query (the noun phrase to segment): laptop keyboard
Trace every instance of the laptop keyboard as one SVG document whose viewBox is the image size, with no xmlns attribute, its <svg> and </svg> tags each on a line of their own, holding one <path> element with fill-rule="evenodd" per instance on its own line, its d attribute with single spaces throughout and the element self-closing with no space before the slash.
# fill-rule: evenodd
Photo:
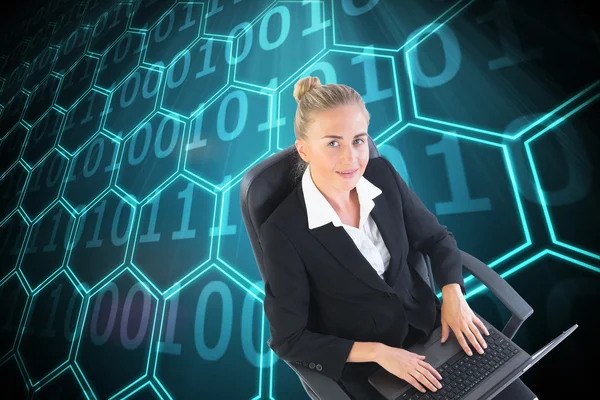
<svg viewBox="0 0 600 400">
<path fill-rule="evenodd" d="M 443 387 L 434 392 L 429 389 L 424 393 L 413 387 L 396 400 L 456 400 L 464 397 L 497 369 L 518 353 L 518 349 L 492 329 L 488 329 L 490 336 L 483 336 L 488 346 L 483 355 L 473 350 L 473 355 L 469 356 L 462 350 L 436 369 L 443 378 L 440 382 Z"/>
</svg>

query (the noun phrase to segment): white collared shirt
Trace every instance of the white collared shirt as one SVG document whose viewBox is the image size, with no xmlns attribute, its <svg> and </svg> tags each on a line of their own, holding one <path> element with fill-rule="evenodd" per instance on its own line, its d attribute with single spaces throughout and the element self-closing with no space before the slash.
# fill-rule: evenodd
<svg viewBox="0 0 600 400">
<path fill-rule="evenodd" d="M 304 198 L 306 205 L 309 229 L 313 229 L 331 222 L 335 226 L 344 228 L 362 254 L 368 261 L 382 279 L 389 265 L 390 255 L 376 224 L 370 214 L 374 206 L 373 199 L 382 193 L 380 189 L 367 180 L 363 175 L 356 185 L 360 207 L 360 222 L 358 228 L 343 223 L 333 208 L 314 183 L 310 174 L 310 169 L 308 165 L 302 177 L 302 186 Z"/>
</svg>

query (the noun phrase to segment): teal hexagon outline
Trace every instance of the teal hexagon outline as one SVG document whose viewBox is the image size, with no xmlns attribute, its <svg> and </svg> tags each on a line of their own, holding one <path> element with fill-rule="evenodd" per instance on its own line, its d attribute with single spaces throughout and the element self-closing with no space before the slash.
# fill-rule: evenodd
<svg viewBox="0 0 600 400">
<path fill-rule="evenodd" d="M 559 246 L 592 258 L 596 260 L 600 260 L 600 255 L 573 245 L 567 243 L 559 239 L 552 223 L 552 217 L 542 188 L 538 171 L 536 167 L 532 149 L 531 148 L 532 143 L 537 139 L 553 128 L 559 125 L 574 114 L 585 108 L 592 103 L 600 98 L 600 93 L 594 94 L 594 96 L 580 104 L 572 110 L 559 118 L 536 134 L 525 141 L 524 144 L 528 161 L 534 177 L 535 189 L 538 195 L 542 208 L 548 231 L 550 235 L 552 243 Z M 600 81 L 596 81 L 595 87 Z"/>
<path fill-rule="evenodd" d="M 22 378 L 28 393 L 28 398 L 31 393 L 31 389 L 28 384 L 26 376 L 23 370 L 24 368 L 19 359 L 16 355 L 16 353 L 14 353 L 5 359 L 0 359 L 0 366 L 1 366 L 6 363 L 12 358 L 14 358 Z"/>
<path fill-rule="evenodd" d="M 163 71 L 159 68 L 151 68 L 143 65 L 139 65 L 131 71 L 123 80 L 120 85 L 115 87 L 112 91 L 107 91 L 94 85 L 95 89 L 109 95 L 106 104 L 105 109 L 102 113 L 103 117 L 100 123 L 100 130 L 107 132 L 119 140 L 126 140 L 129 136 L 134 134 L 138 130 L 147 122 L 149 116 L 162 108 L 159 105 L 159 99 L 162 104 L 162 96 L 164 93 L 164 86 L 166 80 L 163 77 Z M 158 73 L 157 92 L 153 108 L 147 115 L 142 118 L 138 124 L 127 133 L 124 132 L 122 137 L 106 128 L 106 122 L 108 117 L 110 106 L 116 91 L 122 87 L 128 80 L 132 76 L 139 70 L 144 69 L 149 73 L 156 72 Z"/>
<path fill-rule="evenodd" d="M 88 87 L 80 97 L 74 101 L 68 109 L 66 109 L 55 102 L 53 102 L 53 106 L 61 111 L 66 114 L 71 111 L 74 107 L 80 103 L 82 98 L 83 98 L 92 90 L 95 85 L 95 80 L 99 70 L 98 66 L 100 62 L 100 58 L 97 56 L 92 54 L 88 54 L 84 52 L 65 72 L 61 74 L 56 72 L 55 74 L 61 76 L 63 83 L 66 76 L 73 71 L 84 58 L 89 57 L 93 59 L 96 59 L 98 63 L 92 74 L 92 77 Z M 56 100 L 58 100 L 58 95 L 62 89 L 62 84 L 61 87 L 57 92 Z"/>
<path fill-rule="evenodd" d="M 199 279 L 207 272 L 213 269 L 217 270 L 244 291 L 245 295 L 253 297 L 262 304 L 263 300 L 259 295 L 265 293 L 254 284 L 250 287 L 245 286 L 222 267 L 217 262 L 213 262 L 205 268 L 192 275 L 191 273 L 186 276 L 186 281 L 181 284 L 183 279 L 164 293 L 164 301 L 162 302 L 161 319 L 159 323 L 157 339 L 153 346 L 154 358 L 153 365 L 152 378 L 156 383 L 164 392 L 169 400 L 175 400 L 156 374 L 160 352 L 160 341 L 162 337 L 164 321 L 167 304 L 170 298 L 181 292 L 187 286 L 195 282 Z M 259 400 L 263 391 L 263 378 L 265 367 L 263 367 L 264 356 L 260 358 L 260 367 L 258 368 L 259 380 L 257 390 L 258 394 L 250 400 Z M 260 354 L 264 354 L 265 346 L 265 314 L 262 312 L 261 325 Z M 269 369 L 271 375 L 269 392 L 271 400 L 275 400 L 272 396 L 273 389 L 272 368 Z M 270 349 L 271 357 L 273 352 Z M 258 291 L 258 293 L 253 292 Z"/>
<path fill-rule="evenodd" d="M 103 53 L 94 52 L 90 48 L 94 37 L 94 33 L 99 22 L 102 17 L 106 14 L 107 22 L 108 25 L 108 18 L 112 11 L 122 6 L 127 7 L 134 7 L 130 3 L 123 1 L 117 1 L 106 11 L 99 16 L 98 19 L 91 29 L 91 34 L 88 42 L 85 47 L 84 54 L 91 54 L 100 57 L 107 53 L 109 49 L 117 42 L 121 39 L 128 30 L 131 22 L 131 11 L 126 10 L 125 14 L 127 21 L 125 25 L 125 29 L 119 35 L 105 50 Z M 83 28 L 88 25 L 82 25 Z"/>
<path fill-rule="evenodd" d="M 183 5 L 200 5 L 202 8 L 200 15 L 201 15 L 199 23 L 198 31 L 196 36 L 190 43 L 194 43 L 200 40 L 202 36 L 201 30 L 204 28 L 205 14 L 205 2 L 176 0 L 176 2 L 160 17 L 152 27 L 147 29 L 147 36 L 148 42 L 145 43 L 144 54 L 141 64 L 151 67 L 157 67 L 166 71 L 180 58 L 182 53 L 186 51 L 190 46 L 186 46 L 180 53 L 176 54 L 168 65 L 164 66 L 159 63 L 153 63 L 146 61 L 147 51 L 150 44 L 151 36 L 153 33 L 167 16 L 178 6 Z"/>
<path fill-rule="evenodd" d="M 0 365 L 10 358 L 14 356 L 17 343 L 21 336 L 25 326 L 25 315 L 30 305 L 31 299 L 31 295 L 24 284 L 19 272 L 15 270 L 4 278 L 0 279 L 0 286 L 1 286 L 15 275 L 23 288 L 26 296 L 25 302 L 24 309 L 17 327 L 17 332 L 11 348 L 4 356 L 0 357 Z M 23 380 L 26 382 L 25 375 Z"/>
<path fill-rule="evenodd" d="M 73 243 L 78 230 L 82 215 L 90 210 L 94 207 L 105 197 L 112 193 L 119 199 L 123 201 L 132 207 L 131 226 L 123 259 L 120 264 L 116 266 L 94 285 L 91 287 L 85 284 L 81 283 L 79 285 L 86 295 L 111 281 L 115 276 L 120 274 L 127 266 L 128 256 L 132 240 L 131 236 L 137 224 L 139 214 L 137 205 L 131 202 L 129 198 L 123 196 L 112 188 L 110 188 L 102 193 L 102 195 L 97 197 L 94 202 L 90 202 L 87 206 L 77 210 L 78 214 L 72 228 L 71 236 L 67 250 L 67 256 L 64 262 L 65 269 L 69 271 L 75 278 L 78 283 L 80 279 L 70 266 L 71 257 L 73 248 Z"/>
<path fill-rule="evenodd" d="M 145 203 L 149 198 L 154 196 L 157 189 L 154 189 L 141 199 L 137 199 L 131 195 L 128 191 L 120 187 L 118 182 L 120 173 L 123 165 L 123 159 L 125 156 L 125 150 L 127 142 L 133 139 L 134 136 L 148 123 L 155 117 L 161 115 L 166 118 L 169 118 L 177 121 L 182 124 L 181 141 L 179 145 L 177 166 L 170 176 L 165 179 L 165 182 L 170 181 L 176 175 L 180 174 L 181 170 L 184 144 L 186 141 L 187 123 L 185 119 L 181 119 L 176 116 L 170 115 L 160 110 L 155 110 L 144 119 L 145 123 L 140 126 L 138 130 L 134 131 L 125 139 L 121 143 L 123 151 L 117 150 L 119 154 L 118 156 L 117 167 L 114 167 L 113 174 L 115 174 L 114 181 L 111 179 L 112 186 L 117 189 L 131 200 L 137 204 Z M 158 188 L 164 185 L 162 182 L 156 187 Z"/>
<path fill-rule="evenodd" d="M 51 66 L 49 72 L 38 80 L 34 85 L 29 91 L 30 92 L 37 90 L 38 86 L 51 74 L 53 73 L 54 68 L 56 61 L 58 58 L 58 54 L 60 50 L 60 46 L 49 44 L 44 51 L 42 51 L 39 55 L 35 57 L 33 62 L 37 61 L 38 58 L 42 56 L 45 51 L 54 50 L 56 51 L 53 58 L 50 62 L 51 62 Z M 25 78 L 23 85 L 23 87 L 25 83 L 35 71 L 31 71 Z"/>
<path fill-rule="evenodd" d="M 4 224 L 4 223 L 14 212 L 19 211 L 22 201 L 24 197 L 26 185 L 27 185 L 30 178 L 31 173 L 31 169 L 27 168 L 27 166 L 20 160 L 15 163 L 0 177 L 0 181 L 4 179 L 10 173 L 15 169 L 17 169 L 20 165 L 25 171 L 26 175 L 23 183 L 23 187 L 17 201 L 17 204 L 14 209 L 9 212 L 6 217 L 0 220 L 0 225 Z"/>
<path fill-rule="evenodd" d="M 33 226 L 43 218 L 57 205 L 61 205 L 70 216 L 73 217 L 73 223 L 66 229 L 70 230 L 66 245 L 70 244 L 73 234 L 73 229 L 75 222 L 77 216 L 71 211 L 61 197 L 51 203 L 50 207 L 45 210 L 35 219 L 28 223 L 28 227 L 23 239 L 23 247 L 17 263 L 18 263 L 17 270 L 23 275 L 23 279 L 29 291 L 33 293 L 39 291 L 40 287 L 44 286 L 49 283 L 54 279 L 55 275 L 61 272 L 65 264 L 67 251 L 65 251 L 65 255 L 62 260 L 60 266 L 38 285 L 35 288 L 30 285 L 25 274 L 21 269 L 23 259 L 27 249 L 27 245 L 32 233 Z"/>
<path fill-rule="evenodd" d="M 68 162 L 66 176 L 68 176 L 76 161 L 78 156 L 100 136 L 102 136 L 106 139 L 116 144 L 115 157 L 118 157 L 120 150 L 121 143 L 109 134 L 101 130 L 94 134 L 71 155 L 71 158 Z M 64 184 L 59 193 L 59 197 L 63 202 L 65 206 L 76 218 L 83 213 L 83 209 L 78 209 L 73 205 L 64 196 L 66 189 L 69 183 L 67 177 L 64 180 Z M 115 166 L 112 167 L 111 176 L 109 182 L 103 190 L 95 197 L 90 202 L 90 204 L 95 204 L 112 188 L 111 184 L 118 168 L 117 163 L 115 159 Z"/>
<path fill-rule="evenodd" d="M 23 107 L 20 114 L 17 122 L 13 126 L 9 128 L 5 134 L 0 133 L 0 139 L 4 140 L 7 136 L 8 132 L 12 131 L 12 130 L 17 124 L 21 123 L 25 126 L 31 126 L 23 120 L 23 115 L 25 111 L 28 107 L 31 96 L 24 91 L 20 89 L 7 103 L 3 108 L 3 115 L 4 111 L 12 101 L 15 101 L 16 97 L 21 93 L 26 96 Z"/>
<path fill-rule="evenodd" d="M 24 124 L 31 126 L 36 125 L 50 109 L 54 108 L 58 109 L 58 107 L 55 107 L 56 98 L 62 87 L 63 78 L 58 74 L 54 73 L 50 73 L 47 77 L 42 80 L 38 86 L 35 92 L 40 89 L 41 84 L 44 80 L 49 79 L 52 77 L 58 80 L 58 84 L 56 90 L 52 96 L 52 99 L 50 105 L 47 110 L 44 111 L 37 120 L 33 121 L 31 124 L 24 120 L 25 116 L 25 109 L 21 116 L 20 121 Z M 32 91 L 27 100 L 26 108 L 29 108 L 30 104 L 29 103 L 34 94 Z"/>
<path fill-rule="evenodd" d="M 87 53 L 87 49 L 92 36 L 93 31 L 93 27 L 82 25 L 76 27 L 72 33 L 63 40 L 63 42 L 56 46 L 58 47 L 58 51 L 52 68 L 51 73 L 59 74 L 59 72 L 55 71 L 56 65 L 60 56 L 60 52 L 69 39 L 76 33 L 79 35 L 79 31 L 89 35 L 87 41 L 83 47 L 84 47 L 83 51 L 79 57 L 66 68 L 65 73 L 84 55 L 88 55 L 92 56 L 94 54 Z M 71 54 L 64 56 L 62 57 L 67 57 Z"/>
<path fill-rule="evenodd" d="M 513 163 L 510 157 L 507 145 L 493 142 L 464 135 L 451 131 L 446 131 L 414 123 L 407 123 L 399 130 L 392 135 L 380 142 L 376 142 L 377 147 L 380 147 L 404 130 L 410 127 L 431 132 L 454 137 L 465 140 L 471 141 L 498 148 L 502 151 L 505 167 L 508 173 L 508 177 L 511 184 L 518 212 L 518 216 L 521 222 L 522 231 L 525 237 L 525 242 L 513 249 L 500 256 L 494 260 L 486 263 L 492 269 L 496 266 L 517 254 L 528 247 L 532 244 L 531 236 L 528 223 L 525 215 L 521 198 L 519 193 Z M 475 278 L 470 274 L 464 281 L 466 285 Z"/>
<path fill-rule="evenodd" d="M 31 128 L 27 126 L 20 120 L 16 125 L 12 127 L 4 137 L 4 138 L 0 139 L 0 145 L 2 145 L 8 137 L 13 131 L 17 129 L 17 127 L 22 126 L 26 131 L 25 137 L 22 144 L 21 148 L 18 153 L 16 161 L 8 167 L 6 171 L 3 174 L 0 170 L 0 182 L 6 174 L 17 162 L 22 161 L 22 157 L 27 143 Z M 26 164 L 23 160 L 23 164 L 28 167 L 30 167 Z"/>
<path fill-rule="evenodd" d="M 17 74 L 18 74 L 21 68 L 26 67 L 24 68 L 29 68 L 29 64 L 25 62 L 21 61 L 17 67 L 13 70 L 6 81 L 6 88 L 8 88 L 14 84 L 19 83 L 19 79 L 21 80 L 20 84 L 15 91 L 7 101 L 8 104 L 21 90 L 25 94 L 29 95 L 30 92 L 22 87 L 27 75 L 22 72 L 25 76 L 20 78 Z M 13 80 L 14 75 L 17 77 Z"/>
<path fill-rule="evenodd" d="M 36 168 L 54 149 L 56 149 L 66 121 L 66 115 L 64 112 L 54 105 L 44 112 L 35 124 L 31 125 L 28 129 L 27 135 L 24 142 L 24 145 L 20 153 L 19 158 L 28 168 L 32 170 Z M 56 137 L 52 146 L 34 165 L 30 165 L 23 157 L 25 150 L 28 146 L 30 137 L 32 132 L 36 126 L 40 123 L 45 116 L 52 111 L 53 109 L 60 114 L 62 114 L 63 118 L 58 128 L 58 132 L 56 133 Z M 25 122 L 21 121 L 21 125 L 25 126 Z"/>
<path fill-rule="evenodd" d="M 160 392 L 156 387 L 152 380 L 148 380 L 144 383 L 143 383 L 138 387 L 136 388 L 135 389 L 133 385 L 130 389 L 132 389 L 130 393 L 126 393 L 126 391 L 122 391 L 119 395 L 124 396 L 119 399 L 124 400 L 125 400 L 130 398 L 142 390 L 147 386 L 151 387 L 150 388 L 160 400 L 164 400 L 164 398 L 160 393 Z"/>
<path fill-rule="evenodd" d="M 445 11 L 415 34 L 411 40 L 406 42 L 395 49 L 383 47 L 374 47 L 375 51 L 382 52 L 390 52 L 394 53 L 402 51 L 405 47 L 409 45 L 434 24 L 439 23 L 444 24 L 453 18 L 476 0 L 459 0 Z M 335 17 L 336 13 L 334 0 L 332 0 L 331 8 L 332 6 L 333 43 L 336 48 L 362 49 L 365 46 L 337 43 L 336 36 L 336 28 Z M 460 9 L 454 10 L 456 8 L 461 5 L 463 6 Z M 455 13 L 449 16 L 446 14 L 450 14 Z M 463 3 L 468 3 L 464 5 Z"/>
<path fill-rule="evenodd" d="M 85 296 L 81 293 L 79 285 L 75 282 L 63 268 L 59 268 L 56 272 L 52 274 L 51 279 L 47 280 L 36 289 L 31 295 L 31 300 L 27 309 L 22 331 L 15 349 L 15 353 L 23 365 L 27 383 L 31 388 L 35 388 L 42 383 L 42 384 L 64 367 L 69 364 L 74 345 L 75 339 L 77 335 L 77 328 L 79 324 L 82 309 L 85 302 Z M 23 336 L 25 330 L 32 311 L 33 298 L 37 295 L 55 280 L 55 279 L 63 273 L 71 283 L 81 298 L 81 302 L 77 316 L 77 320 L 74 333 L 73 338 L 69 347 L 69 353 L 64 361 L 59 364 L 58 366 L 34 383 L 28 373 L 26 365 L 19 350 Z"/>
<path fill-rule="evenodd" d="M 230 85 L 232 78 L 232 66 L 230 63 L 227 68 L 227 74 L 226 81 L 222 88 L 217 90 L 205 103 L 200 103 L 195 110 L 191 112 L 189 117 L 178 113 L 163 106 L 164 101 L 164 97 L 167 91 L 167 76 L 161 81 L 160 96 L 160 104 L 159 108 L 160 110 L 177 116 L 182 119 L 194 119 L 199 113 L 203 112 L 206 107 L 214 102 L 216 98 L 220 97 L 222 93 L 226 91 Z M 223 42 L 228 44 L 231 52 L 233 47 L 231 40 L 216 39 L 214 38 L 201 36 L 194 40 L 184 49 L 175 56 L 169 68 L 163 68 L 159 65 L 153 64 L 161 73 L 164 71 L 165 75 L 167 75 L 170 68 L 173 68 L 178 61 L 185 56 L 185 54 L 190 52 L 192 48 L 202 40 Z"/>
<path fill-rule="evenodd" d="M 208 26 L 207 20 L 210 18 L 212 9 L 207 11 L 204 17 L 205 21 L 204 24 L 204 28 L 202 32 L 202 37 L 213 38 L 219 38 L 227 40 L 235 39 L 244 34 L 240 31 L 234 36 L 228 35 L 224 35 L 211 33 L 206 31 L 206 27 Z M 261 11 L 252 21 L 245 23 L 251 25 L 257 22 L 266 11 L 266 10 L 271 8 L 279 0 L 272 0 L 270 4 L 265 7 L 265 10 Z M 212 2 L 216 0 L 207 0 L 212 4 L 219 4 Z M 309 2 L 313 0 L 311 0 L 305 0 Z"/>
<path fill-rule="evenodd" d="M 59 189 L 56 198 L 52 199 L 48 205 L 40 211 L 38 215 L 45 213 L 49 209 L 61 198 L 66 182 L 65 176 L 67 172 L 68 165 L 70 160 L 69 157 L 56 147 L 50 151 L 37 163 L 35 167 L 30 169 L 26 181 L 24 185 L 22 196 L 19 202 L 19 209 L 25 217 L 26 221 L 30 222 L 37 218 L 31 218 L 23 208 L 22 205 L 25 196 L 31 179 L 32 173 L 35 169 L 41 167 L 41 164 L 47 159 L 55 152 L 57 153 L 65 159 L 67 164 L 65 171 L 61 180 Z M 25 164 L 23 160 L 19 161 Z"/>
<path fill-rule="evenodd" d="M 498 138 L 515 140 L 518 139 L 551 117 L 577 100 L 600 84 L 599 80 L 579 91 L 568 100 L 557 106 L 543 117 L 527 125 L 517 132 L 513 134 L 498 132 L 483 128 L 476 127 L 464 124 L 447 121 L 440 119 L 419 115 L 419 109 L 410 60 L 410 55 L 419 45 L 430 37 L 452 19 L 461 11 L 472 4 L 475 0 L 469 0 L 469 3 L 462 8 L 450 18 L 439 25 L 438 23 L 436 28 L 429 30 L 430 24 L 427 28 L 428 32 L 414 44 L 405 51 L 404 56 L 413 110 L 415 119 L 427 123 L 431 123 L 443 125 L 451 129 L 458 129 L 472 132 L 476 134 L 482 134 Z"/>
<path fill-rule="evenodd" d="M 46 385 L 50 384 L 54 379 L 56 379 L 68 370 L 70 370 L 74 377 L 81 390 L 82 394 L 84 395 L 87 400 L 91 400 L 83 386 L 80 378 L 73 368 L 71 364 L 65 366 L 60 370 L 56 371 L 54 375 L 48 377 L 47 381 L 42 383 L 38 387 L 34 388 L 33 397 L 39 391 L 43 389 Z"/>
<path fill-rule="evenodd" d="M 148 205 L 170 185 L 180 178 L 186 180 L 205 192 L 209 195 L 213 196 L 214 200 L 212 226 L 215 226 L 218 200 L 217 195 L 209 188 L 193 180 L 181 173 L 177 173 L 154 190 L 146 199 L 144 203 L 138 204 L 139 209 L 138 218 L 134 221 L 135 225 L 132 230 L 134 232 L 132 237 L 130 237 L 128 245 L 131 243 L 132 249 L 128 254 L 126 262 L 135 270 L 141 275 L 145 276 L 149 284 L 159 295 L 163 296 L 170 292 L 179 285 L 204 269 L 206 269 L 206 265 L 210 264 L 213 257 L 214 237 L 209 236 L 209 253 L 207 258 L 192 269 L 169 287 L 163 291 L 147 276 L 144 273 L 134 262 L 135 250 L 138 241 L 141 217 L 144 207 Z M 126 194 L 123 194 L 123 197 L 127 196 L 130 201 L 135 201 Z"/>
<path fill-rule="evenodd" d="M 92 80 L 92 87 L 107 92 L 112 92 L 118 87 L 122 85 L 142 63 L 142 59 L 144 58 L 147 49 L 146 42 L 148 38 L 145 32 L 136 32 L 126 29 L 120 37 L 118 38 L 108 47 L 103 55 L 97 57 L 99 61 L 97 67 L 94 72 Z M 142 35 L 142 48 L 138 55 L 136 64 L 132 68 L 130 72 L 121 79 L 121 81 L 115 82 L 115 87 L 112 91 L 98 86 L 97 81 L 100 71 L 100 64 L 102 63 L 102 59 L 107 56 L 110 51 L 114 47 L 122 40 L 126 37 L 127 34 L 138 35 Z M 93 52 L 89 54 L 92 56 Z"/>
<path fill-rule="evenodd" d="M 283 86 L 287 87 L 292 82 L 291 80 L 299 70 L 307 69 L 308 65 L 313 65 L 328 53 L 327 48 L 327 37 L 325 28 L 322 29 L 323 39 L 322 47 L 316 54 L 312 56 L 302 65 L 293 72 L 282 82 L 278 84 L 278 79 L 274 78 L 271 80 L 267 86 L 263 86 L 239 80 L 236 79 L 238 65 L 237 60 L 237 56 L 239 53 L 240 40 L 242 35 L 246 35 L 246 32 L 254 28 L 255 25 L 262 21 L 262 18 L 270 11 L 281 4 L 289 3 L 298 4 L 306 4 L 315 1 L 311 0 L 307 1 L 308 0 L 278 0 L 265 9 L 254 21 L 246 26 L 235 38 L 236 53 L 235 62 L 231 62 L 234 66 L 233 77 L 234 84 L 243 84 L 259 90 L 266 90 L 275 92 Z M 322 20 L 325 20 L 325 6 L 321 7 L 322 15 Z M 230 54 L 230 60 L 233 58 Z M 316 1 L 321 3 L 321 1 Z"/>
<path fill-rule="evenodd" d="M 130 0 L 122 0 L 122 2 L 129 2 L 133 4 L 132 9 L 130 12 L 130 18 L 128 26 L 128 29 L 133 32 L 148 32 L 154 29 L 158 23 L 158 21 L 162 19 L 180 0 L 172 0 L 174 4 L 170 6 L 167 11 L 156 19 L 156 21 L 146 28 L 138 28 L 132 26 L 133 22 L 133 17 L 138 10 L 140 6 L 136 4 L 141 5 L 142 1 Z"/>
<path fill-rule="evenodd" d="M 152 324 L 149 330 L 151 332 L 149 342 L 148 353 L 145 364 L 146 364 L 145 371 L 140 377 L 127 384 L 109 398 L 114 399 L 138 384 L 149 376 L 150 364 L 150 360 L 154 343 L 154 337 L 156 333 L 156 328 L 160 299 L 148 284 L 149 280 L 145 275 L 137 273 L 132 269 L 128 265 L 123 268 L 116 268 L 121 270 L 117 273 L 108 275 L 114 275 L 108 279 L 104 279 L 102 285 L 98 284 L 93 288 L 87 292 L 87 299 L 82 320 L 82 326 L 77 338 L 77 344 L 72 364 L 74 369 L 78 370 L 85 384 L 85 386 L 93 399 L 97 400 L 98 398 L 80 366 L 78 362 L 79 351 L 81 347 L 81 340 L 83 336 L 83 332 L 85 323 L 92 298 L 98 294 L 105 286 L 119 278 L 123 273 L 128 272 L 132 275 L 133 280 L 139 282 L 154 299 L 156 304 L 153 317 L 151 315 Z M 148 324 L 150 327 L 150 318 Z"/>
<path fill-rule="evenodd" d="M 208 181 L 208 180 L 189 170 L 187 166 L 187 161 L 189 152 L 188 148 L 192 138 L 189 132 L 192 128 L 194 120 L 198 114 L 191 117 L 189 125 L 188 136 L 185 146 L 183 158 L 182 173 L 190 178 L 190 179 L 211 187 L 216 191 L 221 191 L 226 187 L 235 185 L 237 181 L 242 179 L 246 171 L 247 171 L 271 153 L 271 150 L 273 130 L 272 126 L 273 120 L 273 109 L 274 103 L 272 94 L 247 88 L 233 84 L 231 84 L 221 91 L 218 97 L 213 97 L 211 101 L 207 103 L 202 109 L 203 112 L 214 104 L 231 89 L 235 89 L 260 95 L 264 95 L 268 96 L 269 107 L 268 112 L 268 127 L 264 123 L 259 125 L 259 131 L 268 130 L 268 148 L 261 153 L 257 158 L 239 172 L 231 179 L 225 178 L 221 184 L 215 184 Z"/>
<path fill-rule="evenodd" d="M 66 124 L 68 117 L 67 115 L 75 110 L 75 109 L 83 100 L 87 96 L 92 92 L 96 92 L 100 95 L 105 96 L 105 105 L 103 110 L 100 114 L 100 119 L 97 130 L 89 137 L 86 141 L 79 145 L 79 148 L 72 153 L 63 147 L 61 143 L 63 133 L 64 129 L 64 125 L 60 131 L 60 136 L 57 141 L 55 148 L 60 150 L 67 155 L 72 156 L 79 151 L 81 147 L 85 147 L 91 141 L 94 136 L 103 131 L 103 125 L 107 117 L 107 109 L 109 108 L 109 104 L 111 95 L 106 93 L 105 91 L 98 88 L 91 87 L 73 104 L 65 114 L 64 124 Z M 118 136 L 114 135 L 110 131 L 106 131 L 110 136 L 114 137 L 114 139 L 119 140 Z"/>
<path fill-rule="evenodd" d="M 568 256 L 548 248 L 540 251 L 539 252 L 504 272 L 500 274 L 500 277 L 504 279 L 526 267 L 537 260 L 548 255 L 558 258 L 594 272 L 600 273 L 600 268 L 592 266 L 592 265 Z M 479 285 L 470 290 L 468 294 L 464 297 L 467 299 L 483 291 L 490 290 L 483 284 L 479 284 Z"/>
<path fill-rule="evenodd" d="M 280 89 L 278 94 L 277 115 L 277 150 L 282 150 L 280 143 L 281 132 L 280 131 L 281 124 L 279 122 L 281 119 L 281 98 L 284 91 L 297 79 L 307 74 L 307 72 L 330 53 L 334 53 L 359 56 L 366 55 L 378 58 L 386 59 L 390 60 L 393 73 L 393 87 L 395 90 L 395 105 L 397 108 L 398 116 L 398 120 L 374 138 L 374 141 L 378 140 L 394 129 L 403 122 L 404 117 L 401 110 L 401 102 L 398 78 L 398 74 L 394 56 L 377 54 L 371 51 L 372 48 L 368 47 L 361 52 L 357 52 L 344 50 L 330 49 L 306 68 L 291 75 L 290 79 L 288 79 L 288 83 Z"/>
</svg>

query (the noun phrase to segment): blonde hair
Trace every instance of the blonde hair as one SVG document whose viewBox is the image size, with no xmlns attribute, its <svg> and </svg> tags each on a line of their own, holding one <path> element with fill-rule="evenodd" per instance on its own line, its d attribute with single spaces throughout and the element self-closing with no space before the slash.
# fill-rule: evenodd
<svg viewBox="0 0 600 400">
<path fill-rule="evenodd" d="M 315 115 L 319 112 L 330 110 L 339 106 L 354 104 L 361 105 L 364 109 L 368 120 L 370 119 L 370 115 L 367 110 L 364 101 L 358 92 L 349 86 L 341 84 L 330 84 L 322 85 L 318 77 L 308 76 L 297 81 L 294 87 L 293 95 L 298 104 L 294 120 L 294 129 L 296 139 L 301 139 L 306 140 L 308 127 L 315 120 Z M 299 179 L 306 168 L 307 164 L 296 151 L 297 159 L 294 166 L 293 174 L 295 181 Z"/>
</svg>

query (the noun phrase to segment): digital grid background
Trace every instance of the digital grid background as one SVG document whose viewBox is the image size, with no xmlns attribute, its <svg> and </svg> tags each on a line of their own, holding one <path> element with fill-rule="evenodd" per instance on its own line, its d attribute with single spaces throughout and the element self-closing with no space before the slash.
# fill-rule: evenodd
<svg viewBox="0 0 600 400">
<path fill-rule="evenodd" d="M 318 76 L 323 83 L 343 83 L 354 87 L 363 97 L 371 114 L 370 137 L 429 208 L 453 233 L 460 247 L 497 271 L 533 306 L 534 313 L 518 332 L 514 340 L 531 354 L 576 322 L 581 328 L 521 379 L 541 398 L 558 390 L 544 386 L 555 378 L 570 386 L 588 383 L 578 366 L 585 361 L 597 362 L 598 346 L 586 347 L 600 332 L 596 321 L 600 295 L 599 187 L 600 37 L 582 11 L 570 8 L 562 1 L 456 0 L 213 0 L 197 1 L 151 0 L 57 0 L 19 5 L 21 11 L 6 11 L 0 60 L 0 370 L 6 398 L 308 399 L 295 373 L 266 346 L 270 330 L 263 309 L 263 285 L 244 225 L 239 204 L 241 178 L 250 167 L 294 143 L 294 83 L 303 76 Z M 501 303 L 466 272 L 467 298 L 473 309 L 500 328 L 510 317 Z"/>
</svg>

